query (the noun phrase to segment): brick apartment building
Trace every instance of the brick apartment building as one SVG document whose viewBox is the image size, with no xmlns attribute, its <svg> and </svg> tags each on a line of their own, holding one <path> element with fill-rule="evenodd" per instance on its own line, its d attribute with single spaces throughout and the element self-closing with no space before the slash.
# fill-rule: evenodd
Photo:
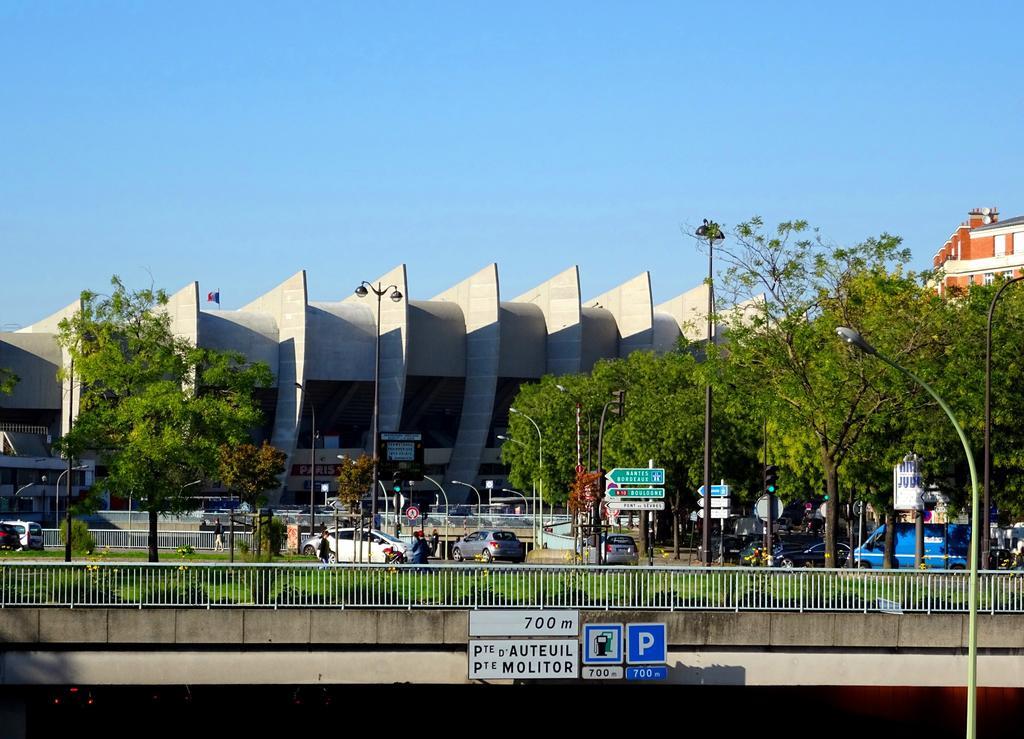
<svg viewBox="0 0 1024 739">
<path fill-rule="evenodd" d="M 1000 222 L 997 208 L 975 208 L 969 212 L 968 219 L 960 224 L 933 259 L 934 268 L 944 270 L 940 291 L 944 293 L 949 288 L 966 288 L 973 284 L 991 284 L 999 274 L 1008 277 L 1021 275 L 1024 270 L 1024 215 Z"/>
</svg>

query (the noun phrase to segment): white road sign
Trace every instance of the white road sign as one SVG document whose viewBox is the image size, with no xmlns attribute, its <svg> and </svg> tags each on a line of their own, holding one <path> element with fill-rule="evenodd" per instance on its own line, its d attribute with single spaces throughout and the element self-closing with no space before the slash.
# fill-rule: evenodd
<svg viewBox="0 0 1024 739">
<path fill-rule="evenodd" d="M 508 610 L 484 611 L 469 611 L 469 636 L 533 636 L 542 637 L 565 636 L 578 637 L 580 629 L 579 610 L 538 610 L 518 611 Z"/>
<path fill-rule="evenodd" d="M 575 639 L 481 639 L 469 641 L 468 649 L 469 661 L 468 678 L 480 680 L 495 679 L 563 679 L 579 677 L 579 641 Z"/>
<path fill-rule="evenodd" d="M 725 508 L 729 508 L 731 503 L 731 497 L 712 497 L 710 500 L 712 509 Z M 706 508 L 706 503 L 709 499 L 706 497 L 698 498 L 698 504 L 700 508 Z"/>
<path fill-rule="evenodd" d="M 711 519 L 728 519 L 730 515 L 730 510 L 727 508 L 711 508 Z M 697 511 L 698 517 L 703 518 L 704 516 L 704 510 L 702 509 Z"/>
<path fill-rule="evenodd" d="M 657 511 L 665 510 L 665 503 L 661 500 L 640 500 L 618 499 L 611 499 L 606 502 L 609 510 Z"/>
</svg>

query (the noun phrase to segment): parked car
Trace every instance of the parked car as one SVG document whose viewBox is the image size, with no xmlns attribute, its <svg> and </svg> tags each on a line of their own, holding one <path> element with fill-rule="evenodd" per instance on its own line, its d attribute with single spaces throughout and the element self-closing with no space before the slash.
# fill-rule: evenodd
<svg viewBox="0 0 1024 739">
<path fill-rule="evenodd" d="M 452 556 L 454 560 L 459 561 L 480 557 L 486 562 L 499 559 L 505 559 L 515 562 L 523 562 L 525 558 L 525 546 L 518 538 L 514 532 L 498 530 L 483 530 L 471 533 L 457 540 L 452 547 Z"/>
<path fill-rule="evenodd" d="M 822 541 L 802 550 L 795 550 L 783 551 L 775 557 L 776 565 L 789 568 L 796 567 L 826 567 L 825 542 Z M 842 567 L 847 560 L 850 550 L 848 545 L 840 542 L 836 544 L 837 567 Z"/>
<path fill-rule="evenodd" d="M 36 549 L 41 550 L 43 547 L 43 527 L 34 521 L 3 521 L 9 526 L 13 526 L 22 541 L 22 549 Z"/>
<path fill-rule="evenodd" d="M 21 538 L 15 527 L 4 523 L 0 523 L 0 549 L 7 549 L 14 550 L 21 549 Z"/>
<path fill-rule="evenodd" d="M 638 548 L 635 541 L 631 536 L 619 534 L 610 534 L 602 537 L 602 544 L 601 563 L 611 565 L 636 565 L 639 559 Z M 589 563 L 597 563 L 597 553 L 591 546 L 584 546 L 584 556 Z"/>
<path fill-rule="evenodd" d="M 400 554 L 399 561 L 404 561 L 409 548 L 405 543 L 395 537 L 378 530 L 363 530 L 360 539 L 361 558 L 357 551 L 355 537 L 356 528 L 350 527 L 328 532 L 328 540 L 331 552 L 329 559 L 332 563 L 336 561 L 347 562 L 356 561 L 382 563 L 394 561 L 394 553 Z M 307 556 L 316 556 L 320 537 L 318 533 L 313 536 L 305 536 L 299 550 Z"/>
<path fill-rule="evenodd" d="M 38 523 L 19 520 L 14 520 L 10 521 L 4 521 L 3 523 L 14 528 L 18 533 L 20 541 L 20 548 L 40 550 L 44 549 L 42 526 Z"/>
</svg>

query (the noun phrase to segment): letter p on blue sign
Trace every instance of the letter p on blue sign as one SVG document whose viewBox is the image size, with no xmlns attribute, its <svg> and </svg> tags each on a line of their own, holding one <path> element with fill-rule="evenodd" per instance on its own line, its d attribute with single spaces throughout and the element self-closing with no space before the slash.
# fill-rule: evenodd
<svg viewBox="0 0 1024 739">
<path fill-rule="evenodd" d="M 640 624 L 627 624 L 627 664 L 667 664 L 667 641 L 665 623 L 642 623 Z"/>
</svg>

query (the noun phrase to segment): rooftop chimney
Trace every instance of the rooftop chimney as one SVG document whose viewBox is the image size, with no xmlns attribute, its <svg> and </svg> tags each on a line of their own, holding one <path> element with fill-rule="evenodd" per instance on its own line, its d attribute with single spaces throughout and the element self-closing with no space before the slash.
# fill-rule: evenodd
<svg viewBox="0 0 1024 739">
<path fill-rule="evenodd" d="M 992 224 L 998 222 L 998 210 L 994 207 L 973 208 L 969 213 L 968 225 L 972 229 L 982 226 Z"/>
</svg>

